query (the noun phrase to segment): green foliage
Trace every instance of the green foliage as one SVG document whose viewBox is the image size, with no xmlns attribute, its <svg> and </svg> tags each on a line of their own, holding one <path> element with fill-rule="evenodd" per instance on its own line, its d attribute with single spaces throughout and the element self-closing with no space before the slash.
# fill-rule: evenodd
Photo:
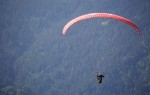
<svg viewBox="0 0 150 95">
<path fill-rule="evenodd" d="M 0 3 L 1 14 L 0 19 L 2 22 L 0 28 L 1 28 L 0 57 L 0 92 L 1 95 L 97 95 L 101 94 L 106 95 L 149 95 L 150 79 L 149 75 L 150 69 L 150 51 L 149 37 L 150 33 L 149 22 L 149 14 L 147 2 L 139 1 L 135 2 L 123 1 L 112 2 L 106 0 L 104 1 L 95 1 L 97 0 L 89 1 L 70 1 L 66 0 L 57 2 L 59 0 L 53 1 L 49 0 L 39 1 L 21 1 L 17 0 L 8 3 L 6 2 Z M 89 12 L 109 12 L 119 14 L 136 22 L 140 27 L 142 31 L 140 38 L 137 37 L 136 33 L 123 23 L 113 20 L 100 19 L 100 20 L 95 19 L 84 21 L 70 28 L 68 34 L 64 37 L 61 35 L 62 29 L 66 22 L 77 16 Z M 95 71 L 102 72 L 106 69 L 105 76 L 103 83 L 97 86 L 95 74 Z M 147 13 L 142 13 L 144 9 Z"/>
<path fill-rule="evenodd" d="M 1 89 L 0 91 L 0 95 L 16 95 L 16 91 L 14 87 L 12 86 L 8 86 L 6 87 Z"/>
</svg>

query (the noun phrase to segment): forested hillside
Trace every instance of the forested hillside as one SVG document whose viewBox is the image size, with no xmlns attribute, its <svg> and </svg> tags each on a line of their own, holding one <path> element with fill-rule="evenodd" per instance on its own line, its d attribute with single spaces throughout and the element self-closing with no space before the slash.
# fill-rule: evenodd
<svg viewBox="0 0 150 95">
<path fill-rule="evenodd" d="M 150 0 L 134 0 L 132 1 L 128 0 L 124 1 L 114 0 L 74 0 L 70 1 L 66 0 L 11 0 L 1 0 L 0 3 L 0 71 L 0 95 L 102 95 L 150 95 L 150 75 L 149 77 L 150 69 L 150 22 L 149 20 Z M 103 12 L 117 14 L 129 19 L 138 25 L 141 31 L 140 37 L 138 36 L 134 29 L 124 23 L 110 19 L 102 19 L 98 18 L 86 20 L 72 26 L 68 31 L 66 36 L 62 36 L 62 29 L 67 22 L 76 17 L 88 13 L 92 13 L 95 12 Z M 99 72 L 105 75 L 102 84 L 96 84 L 96 72 Z"/>
</svg>

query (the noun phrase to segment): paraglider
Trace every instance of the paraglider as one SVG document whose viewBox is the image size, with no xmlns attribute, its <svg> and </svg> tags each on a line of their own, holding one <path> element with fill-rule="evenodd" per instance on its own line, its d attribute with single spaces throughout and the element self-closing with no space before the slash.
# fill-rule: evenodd
<svg viewBox="0 0 150 95">
<path fill-rule="evenodd" d="M 68 29 L 75 24 L 81 21 L 92 18 L 108 18 L 117 20 L 125 23 L 132 27 L 134 30 L 135 28 L 135 30 L 139 36 L 140 34 L 140 30 L 135 23 L 134 23 L 130 20 L 121 16 L 113 14 L 107 13 L 91 13 L 83 15 L 82 15 L 78 17 L 75 18 L 67 23 L 64 27 L 62 33 L 64 35 L 66 35 Z M 99 74 L 98 71 L 96 75 L 97 77 L 97 83 L 102 83 L 102 80 L 104 76 L 103 74 Z"/>
<path fill-rule="evenodd" d="M 102 80 L 104 76 L 105 75 L 99 74 L 98 71 L 96 76 L 97 78 L 97 83 L 102 83 Z"/>
<path fill-rule="evenodd" d="M 66 34 L 68 29 L 73 25 L 83 20 L 89 19 L 92 18 L 108 18 L 115 19 L 119 21 L 121 21 L 129 25 L 135 29 L 139 36 L 140 34 L 140 30 L 137 26 L 137 25 L 133 23 L 133 22 L 128 19 L 118 15 L 107 13 L 90 13 L 88 14 L 82 15 L 78 17 L 77 17 L 74 19 L 68 22 L 64 27 L 62 33 L 64 36 Z"/>
</svg>

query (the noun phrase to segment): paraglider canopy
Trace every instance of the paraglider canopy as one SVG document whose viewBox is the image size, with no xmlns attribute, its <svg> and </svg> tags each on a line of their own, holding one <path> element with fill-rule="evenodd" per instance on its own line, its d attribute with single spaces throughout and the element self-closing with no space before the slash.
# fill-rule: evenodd
<svg viewBox="0 0 150 95">
<path fill-rule="evenodd" d="M 90 13 L 88 14 L 82 15 L 78 17 L 77 17 L 74 19 L 68 22 L 64 27 L 62 33 L 64 36 L 67 32 L 67 31 L 69 28 L 70 27 L 76 23 L 78 23 L 80 21 L 92 18 L 109 18 L 118 20 L 123 22 L 129 25 L 135 29 L 139 36 L 140 34 L 140 30 L 137 26 L 137 25 L 133 23 L 133 22 L 128 19 L 118 15 L 107 13 Z"/>
</svg>

